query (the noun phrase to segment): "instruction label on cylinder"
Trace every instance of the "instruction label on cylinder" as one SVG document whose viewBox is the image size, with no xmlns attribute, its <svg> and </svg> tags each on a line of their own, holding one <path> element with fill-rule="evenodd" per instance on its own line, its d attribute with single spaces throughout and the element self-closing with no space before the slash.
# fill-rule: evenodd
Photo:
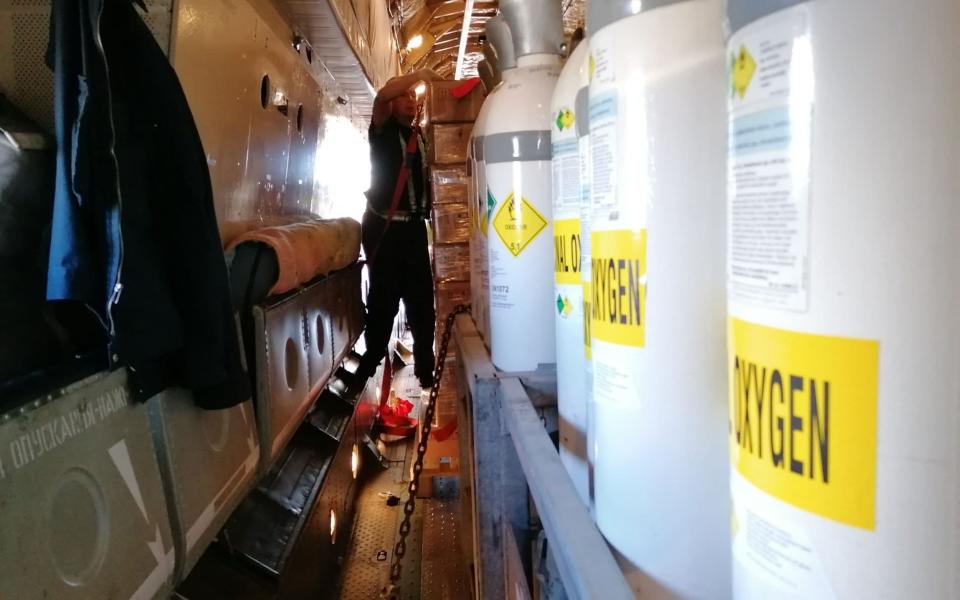
<svg viewBox="0 0 960 600">
<path fill-rule="evenodd" d="M 591 200 L 593 213 L 603 218 L 615 221 L 619 218 L 617 191 L 617 102 L 617 91 L 607 91 L 590 97 L 590 114 L 591 128 L 589 141 L 590 145 L 591 176 L 590 183 Z"/>
<path fill-rule="evenodd" d="M 732 518 L 731 531 L 733 542 L 732 548 L 735 561 L 750 571 L 752 577 L 782 592 L 785 597 L 831 600 L 836 597 L 819 555 L 818 549 L 805 528 L 797 524 L 783 505 L 777 506 L 775 501 L 734 472 L 731 479 L 733 497 L 731 503 Z"/>
<path fill-rule="evenodd" d="M 875 527 L 877 416 L 879 344 L 875 341 L 800 333 L 763 326 L 732 318 L 729 325 L 730 355 L 730 437 L 732 462 L 737 471 L 757 488 L 796 507 L 845 524 L 869 530 Z"/>
<path fill-rule="evenodd" d="M 736 33 L 728 44 L 729 78 L 729 228 L 729 290 L 732 298 L 755 305 L 801 312 L 806 311 L 808 302 L 810 158 L 814 84 L 812 47 L 808 31 L 806 7 L 799 6 L 760 20 Z"/>
</svg>

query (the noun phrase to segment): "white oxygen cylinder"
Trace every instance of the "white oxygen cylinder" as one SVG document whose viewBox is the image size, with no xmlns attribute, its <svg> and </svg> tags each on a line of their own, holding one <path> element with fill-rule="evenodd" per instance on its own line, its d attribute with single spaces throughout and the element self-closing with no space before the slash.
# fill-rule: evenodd
<svg viewBox="0 0 960 600">
<path fill-rule="evenodd" d="M 671 1 L 593 0 L 589 6 L 591 63 L 590 116 L 592 223 L 592 345 L 595 411 L 595 515 L 599 528 L 616 551 L 633 590 L 644 598 L 727 598 L 731 595 L 729 481 L 726 408 L 715 391 L 726 387 L 724 351 L 725 316 L 724 263 L 725 67 L 721 0 L 675 0 Z"/>
<path fill-rule="evenodd" d="M 478 135 L 484 115 L 482 106 L 468 142 L 467 159 L 469 180 L 467 196 L 470 231 L 469 245 L 470 259 L 470 279 L 471 313 L 480 336 L 484 336 L 482 316 L 484 297 L 481 280 L 484 261 L 480 259 L 481 255 L 485 256 L 486 249 L 482 239 L 477 203 L 477 197 L 483 185 L 482 175 L 480 171 L 482 167 L 482 154 L 478 157 L 478 147 L 482 153 L 482 136 Z"/>
<path fill-rule="evenodd" d="M 503 84 L 501 78 L 508 81 L 516 67 L 516 63 L 510 31 L 503 17 L 497 14 L 486 22 L 485 31 L 487 42 L 484 48 L 485 62 L 490 65 L 494 74 L 495 85 L 490 89 L 474 125 L 471 142 L 471 149 L 473 153 L 473 180 L 470 199 L 474 223 L 471 239 L 471 264 L 478 277 L 471 280 L 473 317 L 482 338 L 490 346 L 490 308 L 488 244 L 490 232 L 490 221 L 494 204 L 486 182 L 486 166 L 483 153 L 483 139 L 492 99 Z"/>
<path fill-rule="evenodd" d="M 741 599 L 960 598 L 958 508 L 960 504 L 960 279 L 956 240 L 960 227 L 960 68 L 960 2 L 946 0 L 906 3 L 889 0 L 778 2 L 729 0 L 729 58 L 728 256 L 731 485 L 733 500 L 734 597 Z"/>
<path fill-rule="evenodd" d="M 490 108 L 484 130 L 483 150 L 487 189 L 495 204 L 490 220 L 488 239 L 490 285 L 491 345 L 492 361 L 498 369 L 509 372 L 530 371 L 555 361 L 552 265 L 553 253 L 550 128 L 550 101 L 560 70 L 560 49 L 563 40 L 560 4 L 554 0 L 503 0 L 499 6 L 511 30 L 517 62 L 515 73 L 490 100 Z"/>
<path fill-rule="evenodd" d="M 582 338 L 584 359 L 584 402 L 586 409 L 586 428 L 589 507 L 593 512 L 594 486 L 593 466 L 595 459 L 596 436 L 595 427 L 595 404 L 593 400 L 593 370 L 591 346 L 591 274 L 592 270 L 591 255 L 591 230 L 592 210 L 590 181 L 592 174 L 590 157 L 589 113 L 590 52 L 588 40 L 583 40 L 580 44 L 587 47 L 579 71 L 579 87 L 575 100 L 575 130 L 577 138 L 580 168 L 580 179 L 581 281 L 583 301 L 583 334 Z"/>
<path fill-rule="evenodd" d="M 586 506 L 590 504 L 588 480 L 586 379 L 587 372 L 584 345 L 583 287 L 581 273 L 582 240 L 580 217 L 582 192 L 580 154 L 575 123 L 581 116 L 576 105 L 577 94 L 581 88 L 581 72 L 586 68 L 587 43 L 579 43 L 569 56 L 558 80 L 551 103 L 551 133 L 553 180 L 554 290 L 558 408 L 559 416 L 559 456 Z"/>
<path fill-rule="evenodd" d="M 475 122 L 469 146 L 472 174 L 468 200 L 470 205 L 471 225 L 470 251 L 471 263 L 471 281 L 472 315 L 479 333 L 485 341 L 489 336 L 488 322 L 489 276 L 487 268 L 487 229 L 488 225 L 487 212 L 483 206 L 483 199 L 486 194 L 485 169 L 483 158 L 483 137 L 481 133 L 485 123 L 490 97 L 496 90 L 495 86 L 488 94 Z"/>
</svg>

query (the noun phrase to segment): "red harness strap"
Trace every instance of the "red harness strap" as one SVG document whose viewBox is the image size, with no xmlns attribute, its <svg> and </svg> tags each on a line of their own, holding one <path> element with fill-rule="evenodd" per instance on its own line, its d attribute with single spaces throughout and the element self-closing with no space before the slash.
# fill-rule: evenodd
<svg viewBox="0 0 960 600">
<path fill-rule="evenodd" d="M 404 148 L 404 152 L 402 164 L 397 179 L 390 207 L 389 208 L 385 225 L 379 241 L 370 254 L 368 258 L 368 263 L 372 265 L 374 262 L 380 246 L 388 230 L 397 211 L 400 199 L 406 187 L 410 175 L 410 171 L 408 163 L 408 157 L 418 151 L 418 138 L 419 128 L 414 126 Z"/>
</svg>

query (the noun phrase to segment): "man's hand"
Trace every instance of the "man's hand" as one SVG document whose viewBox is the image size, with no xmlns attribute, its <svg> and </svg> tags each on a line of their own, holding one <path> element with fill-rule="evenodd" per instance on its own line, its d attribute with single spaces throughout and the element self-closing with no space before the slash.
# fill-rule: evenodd
<svg viewBox="0 0 960 600">
<path fill-rule="evenodd" d="M 389 80 L 377 94 L 374 103 L 372 118 L 373 123 L 377 128 L 384 123 L 390 116 L 390 104 L 392 100 L 406 92 L 419 81 L 431 82 L 441 79 L 437 73 L 431 69 L 425 68 L 406 75 L 398 76 Z"/>
</svg>

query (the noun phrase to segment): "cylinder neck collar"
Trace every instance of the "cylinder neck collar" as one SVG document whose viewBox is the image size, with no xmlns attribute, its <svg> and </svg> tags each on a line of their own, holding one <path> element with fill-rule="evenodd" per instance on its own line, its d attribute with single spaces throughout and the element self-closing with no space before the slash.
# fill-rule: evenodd
<svg viewBox="0 0 960 600">
<path fill-rule="evenodd" d="M 536 54 L 532 54 L 519 57 L 517 61 L 517 68 L 526 68 L 539 66 L 560 65 L 562 61 L 559 55 L 543 53 Z"/>
</svg>

